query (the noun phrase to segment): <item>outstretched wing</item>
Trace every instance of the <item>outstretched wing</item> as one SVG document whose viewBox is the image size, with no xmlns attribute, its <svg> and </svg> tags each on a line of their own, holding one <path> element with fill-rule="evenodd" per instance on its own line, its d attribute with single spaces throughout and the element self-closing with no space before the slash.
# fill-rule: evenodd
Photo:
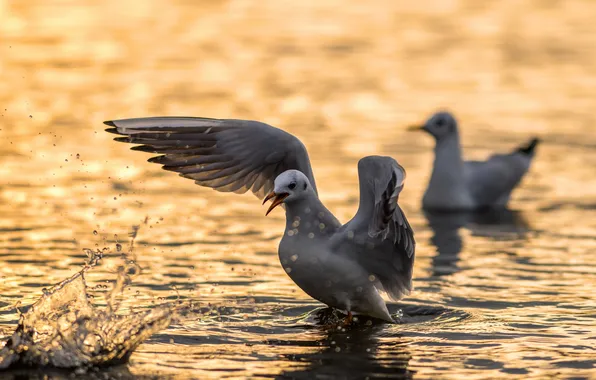
<svg viewBox="0 0 596 380">
<path fill-rule="evenodd" d="M 496 154 L 492 156 L 486 161 L 466 161 L 464 164 L 464 170 L 466 183 L 476 203 L 482 206 L 503 205 L 507 203 L 512 192 L 528 171 L 535 152 L 535 148 L 538 143 L 538 139 L 534 138 L 527 144 L 520 147 L 508 154 Z"/>
<path fill-rule="evenodd" d="M 250 189 L 257 197 L 262 198 L 273 189 L 275 177 L 284 171 L 294 169 L 301 171 L 308 177 L 316 192 L 316 187 L 307 151 L 298 138 L 286 132 L 261 122 L 244 120 L 203 118 L 197 117 L 151 117 L 108 121 L 103 123 L 112 127 L 106 131 L 124 136 L 114 140 L 140 145 L 131 149 L 159 154 L 148 161 L 163 165 L 164 169 L 177 172 L 183 177 L 193 179 L 196 184 L 224 192 L 246 193 Z"/>
<path fill-rule="evenodd" d="M 359 208 L 353 219 L 343 226 L 334 238 L 334 250 L 356 261 L 370 273 L 369 278 L 379 290 L 384 291 L 394 300 L 410 293 L 412 286 L 412 274 L 415 252 L 415 243 L 413 230 L 397 202 L 400 193 L 404 185 L 405 171 L 392 157 L 368 156 L 359 161 L 358 166 L 360 189 L 360 201 Z"/>
</svg>

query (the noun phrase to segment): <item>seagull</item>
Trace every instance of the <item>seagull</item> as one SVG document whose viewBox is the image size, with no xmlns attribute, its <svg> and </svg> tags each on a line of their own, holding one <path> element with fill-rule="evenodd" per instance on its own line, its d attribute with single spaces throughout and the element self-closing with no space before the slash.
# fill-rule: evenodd
<svg viewBox="0 0 596 380">
<path fill-rule="evenodd" d="M 157 154 L 148 160 L 193 181 L 197 184 L 223 192 L 245 193 L 249 190 L 265 202 L 272 200 L 266 215 L 281 204 L 285 207 L 286 225 L 278 250 L 279 259 L 288 276 L 309 296 L 348 315 L 344 323 L 351 323 L 354 314 L 364 315 L 394 323 L 382 295 L 396 301 L 411 292 L 415 247 L 414 232 L 397 202 L 404 185 L 406 171 L 393 158 L 381 156 L 367 156 L 358 161 L 360 195 L 359 208 L 351 220 L 342 225 L 319 199 L 315 180 L 306 148 L 298 138 L 282 130 L 258 121 L 193 117 L 150 117 L 107 121 L 107 131 L 121 135 L 116 141 L 138 144 L 131 149 Z"/>
<path fill-rule="evenodd" d="M 453 115 L 448 112 L 437 112 L 421 125 L 412 126 L 408 130 L 422 130 L 433 136 L 435 140 L 435 157 L 432 174 L 422 202 L 424 209 L 431 210 L 454 211 L 467 211 L 490 208 L 505 208 L 513 191 L 527 172 L 534 157 L 536 147 L 539 142 L 539 138 L 534 138 L 528 143 L 507 154 L 495 154 L 485 161 L 463 161 L 457 122 Z"/>
</svg>

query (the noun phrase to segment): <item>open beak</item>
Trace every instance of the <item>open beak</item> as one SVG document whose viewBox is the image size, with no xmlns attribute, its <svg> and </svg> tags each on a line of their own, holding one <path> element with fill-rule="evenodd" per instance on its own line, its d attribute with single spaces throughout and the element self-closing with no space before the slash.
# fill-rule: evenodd
<svg viewBox="0 0 596 380">
<path fill-rule="evenodd" d="M 268 200 L 269 200 L 273 198 L 273 200 L 265 215 L 267 216 L 274 208 L 283 203 L 283 201 L 290 195 L 287 193 L 283 193 L 277 194 L 274 192 L 270 192 L 265 198 L 263 202 L 264 205 Z"/>
<path fill-rule="evenodd" d="M 425 130 L 425 126 L 423 125 L 412 125 L 407 127 L 407 131 L 421 131 Z"/>
</svg>

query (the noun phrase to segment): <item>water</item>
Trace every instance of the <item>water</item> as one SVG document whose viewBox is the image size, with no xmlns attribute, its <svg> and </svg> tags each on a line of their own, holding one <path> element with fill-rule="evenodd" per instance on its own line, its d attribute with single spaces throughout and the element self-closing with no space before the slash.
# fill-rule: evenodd
<svg viewBox="0 0 596 380">
<path fill-rule="evenodd" d="M 182 308 L 175 305 L 160 305 L 147 310 L 119 314 L 118 311 L 124 289 L 140 270 L 135 261 L 124 254 L 113 287 L 104 294 L 105 307 L 98 307 L 94 301 L 94 296 L 88 293 L 94 290 L 107 289 L 106 285 L 98 285 L 94 288 L 88 288 L 84 277 L 88 272 L 98 265 L 109 248 L 95 251 L 86 248 L 89 260 L 82 269 L 72 276 L 49 289 L 43 288 L 41 297 L 20 316 L 17 328 L 0 350 L 0 370 L 13 370 L 13 374 L 20 370 L 33 368 L 73 370 L 78 374 L 85 374 L 98 368 L 126 363 L 133 352 L 143 341 L 158 331 L 167 327 Z"/>
<path fill-rule="evenodd" d="M 321 378 L 407 377 L 422 378 L 595 378 L 596 352 L 596 219 L 596 137 L 595 126 L 596 36 L 592 20 L 596 5 L 585 1 L 511 1 L 493 2 L 459 1 L 342 3 L 334 1 L 300 2 L 87 1 L 1 2 L 0 95 L 0 336 L 11 336 L 19 318 L 14 305 L 29 306 L 42 295 L 42 290 L 71 276 L 86 260 L 81 248 L 127 247 L 129 227 L 147 221 L 137 237 L 137 262 L 143 270 L 127 288 L 119 308 L 123 314 L 177 300 L 194 302 L 193 312 L 140 345 L 127 366 L 104 370 L 107 377 L 148 377 L 240 378 L 249 377 L 313 378 L 313 371 Z M 393 155 L 409 173 L 400 201 L 415 229 L 418 242 L 413 294 L 389 310 L 404 313 L 402 325 L 371 324 L 345 331 L 329 331 L 316 323 L 319 304 L 302 293 L 284 273 L 275 254 L 283 225 L 281 209 L 264 218 L 265 208 L 251 195 L 218 194 L 145 162 L 149 155 L 130 151 L 103 131 L 102 120 L 147 115 L 187 115 L 260 119 L 298 135 L 309 149 L 323 201 L 344 222 L 358 207 L 356 160 L 369 153 Z M 495 150 L 506 151 L 538 134 L 542 139 L 534 165 L 510 204 L 513 212 L 484 215 L 424 215 L 419 206 L 432 161 L 430 138 L 404 130 L 441 106 L 455 111 L 461 123 L 466 156 L 480 159 Z M 115 252 L 85 276 L 91 288 L 114 278 L 120 254 Z"/>
</svg>

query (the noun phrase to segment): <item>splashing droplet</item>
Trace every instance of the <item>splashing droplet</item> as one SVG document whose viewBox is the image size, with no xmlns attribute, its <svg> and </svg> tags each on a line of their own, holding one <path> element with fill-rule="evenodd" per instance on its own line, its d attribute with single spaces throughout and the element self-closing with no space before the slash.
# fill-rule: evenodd
<svg viewBox="0 0 596 380">
<path fill-rule="evenodd" d="M 126 285 L 130 284 L 130 274 L 136 274 L 141 269 L 134 261 L 123 255 L 124 263 L 121 267 L 113 287 L 106 295 L 107 307 L 100 307 L 92 304 L 93 296 L 87 293 L 88 287 L 85 281 L 85 273 L 97 265 L 103 254 L 99 248 L 95 251 L 87 248 L 83 250 L 90 259 L 89 263 L 73 276 L 47 289 L 42 288 L 43 296 L 30 307 L 28 311 L 20 316 L 17 328 L 0 350 L 0 370 L 15 367 L 49 367 L 74 369 L 76 373 L 84 374 L 90 367 L 122 364 L 126 362 L 132 353 L 143 341 L 156 332 L 168 326 L 179 309 L 173 305 L 162 305 L 145 311 L 124 313 L 119 311 L 119 305 L 115 300 L 117 295 L 121 295 Z M 107 288 L 107 285 L 97 285 L 97 288 Z"/>
</svg>

